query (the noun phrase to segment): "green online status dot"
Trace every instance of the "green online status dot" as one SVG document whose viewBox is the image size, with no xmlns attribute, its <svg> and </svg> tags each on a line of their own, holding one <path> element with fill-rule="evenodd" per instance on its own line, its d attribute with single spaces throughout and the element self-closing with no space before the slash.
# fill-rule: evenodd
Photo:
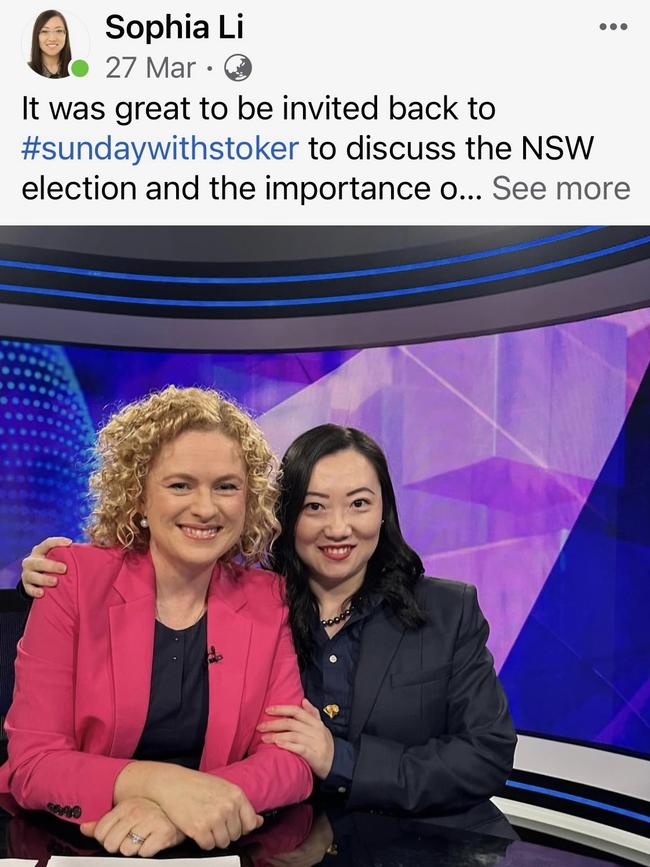
<svg viewBox="0 0 650 867">
<path fill-rule="evenodd" d="M 89 64 L 85 60 L 81 59 L 77 59 L 71 64 L 70 69 L 73 76 L 79 77 L 83 77 L 87 75 L 89 70 Z"/>
</svg>

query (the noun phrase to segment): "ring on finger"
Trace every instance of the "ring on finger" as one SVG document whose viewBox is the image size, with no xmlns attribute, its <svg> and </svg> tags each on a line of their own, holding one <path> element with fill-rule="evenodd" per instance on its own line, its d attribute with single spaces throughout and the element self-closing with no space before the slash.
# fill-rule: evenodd
<svg viewBox="0 0 650 867">
<path fill-rule="evenodd" d="M 130 830 L 127 835 L 127 836 L 131 842 L 135 845 L 141 846 L 145 841 L 146 838 Z"/>
</svg>

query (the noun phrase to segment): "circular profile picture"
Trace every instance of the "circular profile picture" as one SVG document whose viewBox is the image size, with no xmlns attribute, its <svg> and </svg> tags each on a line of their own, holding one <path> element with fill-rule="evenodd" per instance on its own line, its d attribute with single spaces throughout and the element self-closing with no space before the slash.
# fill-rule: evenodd
<svg viewBox="0 0 650 867">
<path fill-rule="evenodd" d="M 68 67 L 72 57 L 68 24 L 63 14 L 56 10 L 45 10 L 39 14 L 33 25 L 30 57 L 28 64 L 35 73 L 48 78 L 63 78 L 69 75 Z"/>
<path fill-rule="evenodd" d="M 75 68 L 75 63 L 80 64 L 78 58 L 88 56 L 89 40 L 85 25 L 74 14 L 58 9 L 48 9 L 41 12 L 34 21 L 26 23 L 23 35 L 23 52 L 29 67 L 33 72 L 45 78 L 58 79 L 81 74 Z"/>
</svg>

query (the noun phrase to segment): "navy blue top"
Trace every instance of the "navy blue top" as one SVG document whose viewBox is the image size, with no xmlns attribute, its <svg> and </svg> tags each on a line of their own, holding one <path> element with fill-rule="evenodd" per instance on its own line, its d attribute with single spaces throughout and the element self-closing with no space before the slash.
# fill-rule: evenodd
<svg viewBox="0 0 650 867">
<path fill-rule="evenodd" d="M 195 624 L 183 630 L 174 630 L 156 620 L 155 628 L 150 700 L 145 726 L 133 758 L 169 762 L 198 770 L 204 745 L 209 703 L 206 647 L 207 641 L 207 614 Z"/>
<path fill-rule="evenodd" d="M 378 598 L 368 600 L 362 610 L 355 609 L 347 623 L 330 639 L 315 611 L 312 628 L 314 641 L 314 651 L 310 662 L 302 673 L 303 686 L 307 697 L 312 704 L 320 710 L 321 718 L 334 737 L 334 759 L 329 775 L 320 785 L 322 791 L 348 794 L 357 757 L 357 748 L 347 740 L 354 686 L 354 680 L 360 654 L 362 632 L 366 622 L 380 602 Z M 332 704 L 338 705 L 339 711 L 332 719 L 323 708 Z"/>
</svg>

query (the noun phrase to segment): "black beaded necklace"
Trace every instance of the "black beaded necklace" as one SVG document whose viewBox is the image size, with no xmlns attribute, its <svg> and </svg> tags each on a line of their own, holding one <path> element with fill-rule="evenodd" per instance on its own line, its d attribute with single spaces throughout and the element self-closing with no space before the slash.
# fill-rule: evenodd
<svg viewBox="0 0 650 867">
<path fill-rule="evenodd" d="M 351 604 L 348 608 L 343 611 L 338 615 L 332 618 L 326 619 L 321 619 L 320 622 L 323 627 L 330 627 L 338 624 L 344 621 L 349 618 L 352 612 L 354 606 Z"/>
</svg>

